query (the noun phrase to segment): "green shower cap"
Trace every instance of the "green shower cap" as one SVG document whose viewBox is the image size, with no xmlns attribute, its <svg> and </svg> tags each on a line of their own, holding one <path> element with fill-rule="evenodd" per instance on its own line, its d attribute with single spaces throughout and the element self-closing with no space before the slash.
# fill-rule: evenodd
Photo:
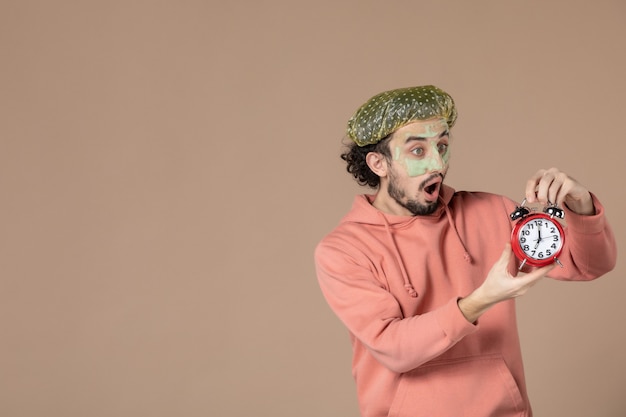
<svg viewBox="0 0 626 417">
<path fill-rule="evenodd" d="M 357 110 L 348 122 L 347 135 L 359 146 L 363 146 L 376 143 L 402 126 L 415 121 L 436 118 L 445 118 L 450 129 L 454 124 L 457 116 L 455 105 L 451 96 L 442 90 L 432 85 L 391 90 L 379 94 L 371 98 Z"/>
</svg>

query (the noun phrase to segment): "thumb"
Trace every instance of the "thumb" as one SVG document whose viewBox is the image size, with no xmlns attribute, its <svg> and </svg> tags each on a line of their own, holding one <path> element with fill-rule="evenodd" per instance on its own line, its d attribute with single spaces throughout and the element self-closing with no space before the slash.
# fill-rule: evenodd
<svg viewBox="0 0 626 417">
<path fill-rule="evenodd" d="M 511 257 L 512 251 L 510 242 L 507 242 L 504 247 L 504 249 L 499 260 L 499 262 L 508 263 Z"/>
<path fill-rule="evenodd" d="M 511 276 L 515 276 L 517 273 L 517 268 L 513 259 L 512 254 L 511 243 L 507 242 L 505 245 L 500 257 L 496 263 L 496 264 L 505 269 L 507 273 Z"/>
</svg>

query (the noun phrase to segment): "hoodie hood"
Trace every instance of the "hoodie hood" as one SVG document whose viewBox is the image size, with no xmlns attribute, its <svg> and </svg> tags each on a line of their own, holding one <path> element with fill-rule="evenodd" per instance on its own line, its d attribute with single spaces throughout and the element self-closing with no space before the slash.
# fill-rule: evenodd
<svg viewBox="0 0 626 417">
<path fill-rule="evenodd" d="M 366 194 L 357 196 L 353 204 L 352 210 L 341 220 L 341 223 L 357 223 L 361 224 L 400 227 L 417 220 L 426 218 L 435 219 L 441 217 L 446 210 L 456 190 L 444 184 L 443 183 L 439 198 L 439 204 L 436 210 L 431 215 L 417 216 L 402 216 L 385 213 L 375 208 L 372 204 L 376 196 L 375 194 Z"/>
<path fill-rule="evenodd" d="M 380 211 L 372 205 L 376 195 L 361 195 L 356 197 L 351 210 L 341 221 L 341 223 L 353 223 L 362 224 L 370 226 L 380 226 L 385 228 L 390 243 L 394 251 L 394 255 L 402 273 L 405 288 L 411 297 L 417 297 L 418 295 L 411 282 L 394 236 L 395 231 L 411 225 L 412 223 L 420 221 L 439 221 L 444 215 L 458 242 L 462 248 L 464 261 L 468 263 L 472 263 L 472 259 L 455 225 L 452 211 L 450 207 L 450 203 L 455 193 L 455 189 L 443 184 L 439 198 L 439 204 L 436 210 L 430 215 L 404 216 L 393 215 Z"/>
</svg>

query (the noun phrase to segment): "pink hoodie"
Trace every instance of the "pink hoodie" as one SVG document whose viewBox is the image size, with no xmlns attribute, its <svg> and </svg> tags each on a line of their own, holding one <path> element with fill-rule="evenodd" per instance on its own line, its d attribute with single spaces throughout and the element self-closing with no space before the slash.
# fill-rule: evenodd
<svg viewBox="0 0 626 417">
<path fill-rule="evenodd" d="M 339 226 L 321 241 L 316 250 L 315 257 L 319 284 L 328 304 L 349 330 L 353 348 L 353 370 L 362 417 L 532 416 L 526 388 L 513 299 L 490 308 L 475 324 L 468 323 L 457 306 L 457 299 L 467 295 L 480 285 L 510 239 L 512 227 L 509 217 L 516 204 L 505 197 L 484 193 L 456 192 L 445 185 L 441 198 L 443 203 L 433 215 L 408 217 L 384 214 L 371 205 L 374 196 L 357 196 L 351 210 L 342 220 Z M 605 218 L 603 207 L 594 196 L 596 215 L 580 216 L 566 209 L 566 243 L 560 259 L 565 268 L 555 268 L 551 274 L 554 279 L 591 280 L 611 270 L 616 263 L 616 248 L 614 236 Z"/>
</svg>

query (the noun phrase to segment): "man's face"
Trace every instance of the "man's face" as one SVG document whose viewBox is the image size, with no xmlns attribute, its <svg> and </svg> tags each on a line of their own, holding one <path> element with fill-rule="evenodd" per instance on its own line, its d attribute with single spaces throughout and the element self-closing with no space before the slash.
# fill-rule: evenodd
<svg viewBox="0 0 626 417">
<path fill-rule="evenodd" d="M 387 175 L 381 178 L 381 188 L 378 196 L 385 205 L 388 211 L 402 215 L 426 215 L 434 212 L 438 204 L 438 199 L 443 181 L 448 169 L 449 154 L 449 129 L 445 119 L 434 119 L 423 121 L 417 121 L 404 126 L 393 133 L 389 142 L 391 157 L 387 162 L 388 166 Z"/>
</svg>

